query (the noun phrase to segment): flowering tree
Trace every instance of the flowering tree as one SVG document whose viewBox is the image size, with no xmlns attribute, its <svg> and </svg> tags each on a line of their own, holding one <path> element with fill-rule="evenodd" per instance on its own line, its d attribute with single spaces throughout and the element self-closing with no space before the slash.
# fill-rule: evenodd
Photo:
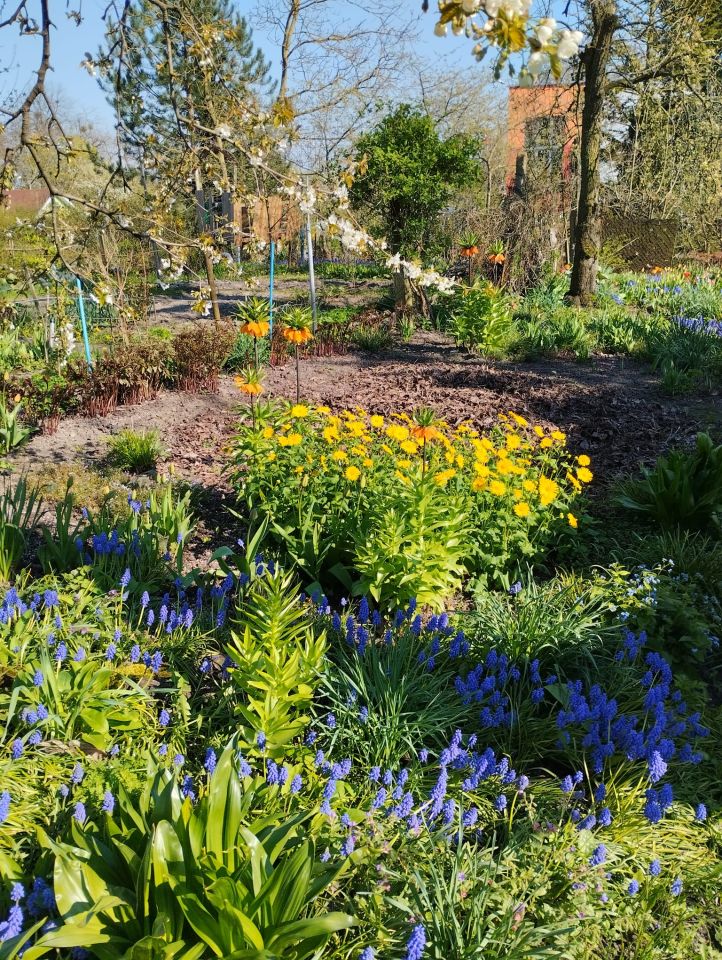
<svg viewBox="0 0 722 960">
<path fill-rule="evenodd" d="M 248 83 L 238 83 L 238 57 L 228 56 L 238 25 L 204 16 L 204 6 L 173 0 L 144 0 L 111 4 L 106 13 L 108 44 L 98 56 L 86 56 L 85 66 L 100 75 L 103 83 L 114 91 L 124 146 L 108 179 L 108 189 L 91 198 L 58 183 L 51 164 L 44 157 L 31 120 L 38 103 L 46 102 L 53 117 L 45 86 L 52 59 L 53 33 L 49 0 L 23 0 L 0 24 L 0 28 L 41 39 L 40 56 L 31 88 L 3 110 L 5 124 L 18 127 L 17 149 L 29 156 L 38 169 L 39 176 L 54 197 L 66 197 L 89 214 L 88 230 L 107 221 L 155 245 L 163 274 L 170 279 L 192 268 L 195 250 L 205 263 L 206 284 L 198 293 L 198 310 L 218 310 L 213 281 L 213 261 L 219 257 L 218 236 L 199 230 L 184 198 L 209 186 L 236 203 L 250 202 L 271 183 L 305 210 L 313 209 L 320 229 L 338 237 L 348 249 L 384 252 L 385 243 L 374 240 L 348 216 L 348 191 L 358 170 L 356 164 L 348 164 L 337 183 L 307 185 L 282 158 L 282 145 L 288 138 L 289 113 L 283 98 L 269 109 L 249 93 Z M 524 11 L 510 14 L 505 8 L 496 20 L 507 27 L 481 32 L 479 42 L 498 46 L 501 59 L 518 48 Z M 468 17 L 460 5 L 451 4 L 441 16 L 455 28 Z M 10 152 L 2 160 L 2 190 L 12 185 L 14 154 Z M 129 211 L 128 194 L 142 199 L 140 216 Z M 60 124 L 52 147 L 59 152 L 66 148 Z M 165 135 L 147 122 L 154 116 L 167 125 Z M 128 148 L 142 131 L 142 152 Z M 395 251 L 392 266 L 404 268 L 404 259 Z M 424 274 L 425 283 L 442 282 L 433 272 Z M 573 41 L 562 36 L 560 57 Z M 409 263 L 406 269 L 418 277 L 421 269 Z"/>
<path fill-rule="evenodd" d="M 283 157 L 293 117 L 285 97 L 268 109 L 249 89 L 248 77 L 239 79 L 239 23 L 205 16 L 205 5 L 176 0 L 135 0 L 111 3 L 106 15 L 110 33 L 106 50 L 84 62 L 116 91 L 122 131 L 126 110 L 138 109 L 144 117 L 163 115 L 167 133 L 146 131 L 141 158 L 121 149 L 117 165 L 109 171 L 107 187 L 89 197 L 79 186 L 59 184 L 46 154 L 68 150 L 68 141 L 49 101 L 45 85 L 52 61 L 53 34 L 49 0 L 23 0 L 0 23 L 0 30 L 18 30 L 21 38 L 40 39 L 39 57 L 32 86 L 2 108 L 3 122 L 17 130 L 16 147 L 5 152 L 0 169 L 0 193 L 11 186 L 17 152 L 27 155 L 53 197 L 64 197 L 88 214 L 87 230 L 108 223 L 154 245 L 164 275 L 170 278 L 190 270 L 200 256 L 207 282 L 198 290 L 198 311 L 219 314 L 212 267 L 229 232 L 200 229 L 199 202 L 189 208 L 188 196 L 210 189 L 219 194 L 226 212 L 230 203 L 250 203 L 269 189 L 285 194 L 303 210 L 313 209 L 319 229 L 337 236 L 348 249 L 384 252 L 385 243 L 373 240 L 348 214 L 348 191 L 360 169 L 358 163 L 347 164 L 336 183 L 306 182 Z M 708 0 L 689 9 L 682 0 L 645 0 L 643 18 L 635 0 L 587 0 L 589 40 L 580 59 L 586 87 L 580 154 L 580 191 L 571 297 L 585 303 L 594 291 L 599 247 L 600 154 L 605 104 L 613 91 L 640 84 L 664 71 L 680 76 L 692 48 L 705 49 L 705 27 L 700 12 Z M 475 40 L 473 51 L 478 60 L 492 52 L 496 73 L 519 56 L 521 82 L 530 84 L 547 67 L 560 76 L 564 60 L 577 54 L 583 33 L 548 17 L 533 19 L 530 0 L 441 0 L 436 33 L 465 32 Z M 398 249 L 387 262 L 395 270 L 444 287 L 440 277 L 407 261 Z M 668 25 L 669 41 L 663 53 L 645 42 L 645 29 L 651 15 Z M 42 102 L 48 106 L 51 137 L 39 137 L 32 116 Z M 159 40 L 137 50 L 139 17 Z M 252 50 L 244 57 L 260 79 L 263 71 Z M 59 257 L 67 259 L 58 241 Z M 126 130 L 125 144 L 133 142 Z"/>
</svg>

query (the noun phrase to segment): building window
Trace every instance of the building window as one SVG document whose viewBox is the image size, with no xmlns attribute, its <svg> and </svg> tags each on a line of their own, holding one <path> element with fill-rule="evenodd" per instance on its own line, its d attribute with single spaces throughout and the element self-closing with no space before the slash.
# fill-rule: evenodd
<svg viewBox="0 0 722 960">
<path fill-rule="evenodd" d="M 566 136 L 566 125 L 564 116 L 546 116 L 528 119 L 525 124 L 525 151 L 527 155 L 528 168 L 532 175 L 549 174 L 561 174 L 563 150 Z"/>
</svg>

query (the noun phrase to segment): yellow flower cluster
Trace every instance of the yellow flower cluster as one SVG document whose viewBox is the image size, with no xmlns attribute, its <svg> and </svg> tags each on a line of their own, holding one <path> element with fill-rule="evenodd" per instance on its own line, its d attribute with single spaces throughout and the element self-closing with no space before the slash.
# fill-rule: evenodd
<svg viewBox="0 0 722 960">
<path fill-rule="evenodd" d="M 525 418 L 513 412 L 500 415 L 497 424 L 485 436 L 467 422 L 454 427 L 440 419 L 431 426 L 418 426 L 407 414 L 371 415 L 361 408 L 334 413 L 327 407 L 296 404 L 286 408 L 272 410 L 256 435 L 253 470 L 264 474 L 264 462 L 275 476 L 295 474 L 303 485 L 329 484 L 373 490 L 380 483 L 412 484 L 427 476 L 439 487 L 475 497 L 478 509 L 504 510 L 524 524 L 538 524 L 543 516 L 554 515 L 576 528 L 578 519 L 567 509 L 576 495 L 592 480 L 589 457 L 582 455 L 573 460 L 566 450 L 566 437 L 563 432 L 530 425 Z"/>
</svg>

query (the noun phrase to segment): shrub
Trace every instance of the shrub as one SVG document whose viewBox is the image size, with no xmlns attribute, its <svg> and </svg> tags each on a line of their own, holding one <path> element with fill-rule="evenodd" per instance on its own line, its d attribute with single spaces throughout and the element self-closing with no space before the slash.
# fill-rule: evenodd
<svg viewBox="0 0 722 960">
<path fill-rule="evenodd" d="M 697 436 L 695 451 L 690 452 L 678 450 L 658 459 L 654 469 L 644 468 L 641 478 L 628 480 L 622 483 L 617 500 L 623 507 L 640 515 L 648 517 L 665 529 L 680 528 L 705 532 L 714 531 L 719 537 L 722 518 L 722 445 L 715 447 L 709 435 L 702 433 Z"/>
<path fill-rule="evenodd" d="M 84 359 L 76 358 L 68 363 L 67 374 L 69 387 L 77 397 L 83 413 L 89 416 L 105 416 L 120 404 L 132 404 L 155 398 L 161 386 L 171 379 L 171 348 L 168 342 L 153 336 L 138 335 L 127 339 L 115 339 L 110 343 L 108 351 L 95 357 L 90 370 Z"/>
<path fill-rule="evenodd" d="M 124 429 L 109 439 L 109 461 L 119 468 L 139 473 L 153 469 L 165 455 L 165 451 L 160 441 L 158 432 L 154 430 L 142 431 L 138 432 L 130 429 Z"/>
<path fill-rule="evenodd" d="M 77 405 L 77 386 L 62 373 L 47 369 L 44 373 L 32 375 L 23 386 L 25 408 L 29 419 L 39 427 L 41 434 L 52 434 L 56 432 L 62 415 L 72 410 Z"/>
<path fill-rule="evenodd" d="M 236 337 L 232 323 L 214 324 L 205 323 L 195 325 L 177 334 L 173 341 L 175 375 L 179 388 L 191 392 L 217 392 L 220 373 L 233 348 Z"/>
<path fill-rule="evenodd" d="M 426 603 L 441 604 L 444 591 L 456 589 L 465 571 L 493 582 L 509 584 L 521 564 L 533 563 L 553 541 L 578 521 L 568 509 L 591 474 L 586 456 L 575 465 L 564 450 L 565 434 L 530 428 L 524 418 L 506 414 L 487 438 L 465 423 L 454 429 L 440 421 L 426 427 L 402 414 L 387 419 L 361 411 L 336 416 L 327 408 L 297 404 L 291 407 L 269 406 L 256 425 L 242 424 L 232 453 L 230 474 L 250 513 L 268 518 L 270 535 L 287 550 L 309 580 L 338 581 L 347 589 L 368 590 L 389 604 L 404 602 L 421 589 Z"/>
</svg>

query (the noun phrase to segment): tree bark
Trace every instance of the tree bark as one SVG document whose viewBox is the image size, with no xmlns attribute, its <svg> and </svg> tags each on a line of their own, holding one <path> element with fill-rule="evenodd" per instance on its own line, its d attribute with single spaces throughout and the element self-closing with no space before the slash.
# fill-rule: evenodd
<svg viewBox="0 0 722 960">
<path fill-rule="evenodd" d="M 579 194 L 574 238 L 574 249 L 571 282 L 567 300 L 578 306 L 587 306 L 595 294 L 601 242 L 600 193 L 600 158 L 603 116 L 606 94 L 606 73 L 611 54 L 612 41 L 618 22 L 615 0 L 592 0 L 593 35 L 583 54 L 584 74 L 584 101 L 582 114 L 579 174 Z"/>
<path fill-rule="evenodd" d="M 412 312 L 414 307 L 414 302 L 413 291 L 410 283 L 403 270 L 393 271 L 392 278 L 394 302 L 396 312 L 402 314 Z"/>
</svg>

